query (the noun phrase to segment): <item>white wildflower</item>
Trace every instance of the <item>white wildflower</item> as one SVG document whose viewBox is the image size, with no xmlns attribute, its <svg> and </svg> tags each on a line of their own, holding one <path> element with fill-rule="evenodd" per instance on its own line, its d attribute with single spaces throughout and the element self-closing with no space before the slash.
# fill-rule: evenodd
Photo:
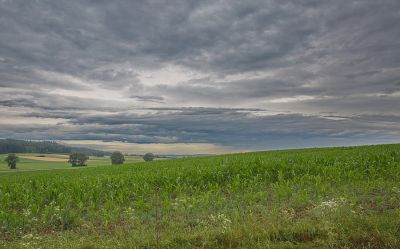
<svg viewBox="0 0 400 249">
<path fill-rule="evenodd" d="M 334 199 L 330 200 L 321 202 L 319 206 L 317 207 L 324 209 L 326 208 L 333 209 L 338 207 L 338 202 Z"/>
<path fill-rule="evenodd" d="M 224 233 L 225 232 L 230 229 L 232 222 L 226 215 L 222 213 L 219 213 L 215 215 L 211 214 L 209 217 L 209 219 L 213 225 L 221 225 L 223 229 Z"/>
<path fill-rule="evenodd" d="M 31 234 L 27 234 L 22 237 L 24 239 L 32 239 L 34 237 L 33 234 L 29 233 Z"/>
<path fill-rule="evenodd" d="M 22 214 L 26 217 L 30 216 L 31 214 L 31 210 L 27 209 L 23 209 Z"/>
</svg>

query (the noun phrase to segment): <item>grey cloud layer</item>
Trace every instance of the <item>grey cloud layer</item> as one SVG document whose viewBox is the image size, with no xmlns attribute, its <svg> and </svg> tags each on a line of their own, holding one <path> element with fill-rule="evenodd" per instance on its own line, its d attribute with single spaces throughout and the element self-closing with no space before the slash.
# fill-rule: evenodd
<svg viewBox="0 0 400 249">
<path fill-rule="evenodd" d="M 144 143 L 163 142 L 202 142 L 259 148 L 280 143 L 280 147 L 311 145 L 345 144 L 358 139 L 362 142 L 399 141 L 400 133 L 395 123 L 400 115 L 400 28 L 400 2 L 396 0 L 280 1 L 185 1 L 181 0 L 165 1 L 40 1 L 4 0 L 0 2 L 0 114 L 7 117 L 0 125 L 0 136 L 42 139 L 84 139 L 125 140 Z M 163 68 L 173 68 L 172 77 L 161 74 L 149 81 L 146 75 L 157 75 Z M 28 120 L 25 124 L 13 125 L 13 120 Z M 184 71 L 186 76 L 181 79 L 175 68 Z M 42 120 L 54 120 L 44 126 Z M 270 112 L 266 116 L 257 112 Z"/>
<path fill-rule="evenodd" d="M 338 144 L 348 141 L 348 137 L 352 139 L 351 143 L 374 142 L 393 142 L 400 138 L 399 134 L 400 128 L 397 124 L 400 120 L 400 116 L 370 116 L 366 115 L 341 117 L 327 114 L 323 116 L 306 116 L 297 114 L 285 115 L 260 116 L 260 110 L 200 108 L 168 109 L 156 110 L 156 113 L 139 115 L 132 112 L 126 112 L 114 114 L 88 115 L 84 113 L 72 115 L 67 112 L 29 113 L 23 114 L 27 117 L 63 119 L 59 123 L 52 125 L 30 126 L 25 124 L 21 125 L 9 125 L 8 130 L 22 136 L 29 134 L 37 139 L 44 135 L 54 139 L 92 139 L 110 141 L 117 140 L 138 143 L 191 143 L 196 142 L 221 144 L 228 146 L 232 144 L 240 148 L 274 148 L 274 146 L 285 147 L 310 146 L 317 142 L 321 145 Z"/>
</svg>

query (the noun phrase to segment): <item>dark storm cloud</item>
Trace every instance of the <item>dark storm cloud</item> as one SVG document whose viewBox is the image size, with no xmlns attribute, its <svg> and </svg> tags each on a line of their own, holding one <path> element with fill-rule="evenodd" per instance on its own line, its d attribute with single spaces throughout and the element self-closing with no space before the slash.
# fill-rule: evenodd
<svg viewBox="0 0 400 249">
<path fill-rule="evenodd" d="M 396 0 L 280 1 L 192 1 L 174 0 L 167 3 L 163 1 L 40 1 L 2 0 L 0 6 L 0 112 L 9 118 L 0 123 L 0 136 L 39 139 L 83 139 L 124 140 L 139 142 L 203 142 L 261 147 L 280 141 L 283 148 L 292 140 L 304 145 L 302 139 L 310 138 L 309 144 L 329 144 L 323 141 L 351 141 L 356 138 L 368 143 L 399 138 L 399 130 L 394 123 L 400 115 L 400 38 L 400 2 Z M 37 123 L 12 126 L 13 118 L 54 119 L 58 121 L 57 125 Z M 161 70 L 172 66 L 185 70 L 189 76 L 180 78 L 178 72 L 156 74 Z M 208 108 L 183 108 L 207 105 Z"/>
<path fill-rule="evenodd" d="M 0 91 L 2 98 L 0 101 L 0 107 L 9 107 L 14 108 L 21 107 L 36 110 L 45 115 L 44 111 L 61 111 L 65 110 L 80 111 L 78 110 L 94 111 L 98 110 L 103 111 L 113 111 L 130 109 L 130 106 L 118 106 L 118 103 L 112 102 L 114 101 L 93 99 L 89 96 L 86 98 L 57 94 L 48 93 L 41 91 L 15 89 L 13 90 L 8 90 Z"/>
<path fill-rule="evenodd" d="M 398 12 L 399 1 L 326 1 L 305 3 L 286 1 L 208 1 L 173 1 L 166 4 L 161 1 L 120 1 L 116 3 L 81 1 L 5 1 L 1 2 L 2 27 L 1 54 L 18 65 L 40 67 L 44 70 L 51 70 L 78 74 L 85 70 L 102 64 L 138 60 L 142 62 L 149 58 L 156 62 L 174 62 L 217 72 L 228 70 L 233 72 L 252 71 L 269 67 L 284 67 L 302 62 L 306 63 L 325 60 L 352 52 L 341 62 L 357 61 L 368 64 L 386 64 L 399 63 L 394 53 L 398 47 L 397 39 L 400 32 L 395 25 L 400 19 Z M 370 60 L 377 54 L 381 55 L 379 61 L 374 62 Z"/>
</svg>

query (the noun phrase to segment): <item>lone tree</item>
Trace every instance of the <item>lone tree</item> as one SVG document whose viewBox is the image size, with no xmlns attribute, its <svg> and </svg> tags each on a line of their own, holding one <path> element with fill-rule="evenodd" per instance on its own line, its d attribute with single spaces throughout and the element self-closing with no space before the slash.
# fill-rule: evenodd
<svg viewBox="0 0 400 249">
<path fill-rule="evenodd" d="M 16 169 L 16 165 L 19 160 L 18 156 L 15 155 L 17 154 L 8 154 L 8 155 L 5 159 L 5 160 L 7 163 L 9 168 L 12 169 Z"/>
<path fill-rule="evenodd" d="M 81 166 L 87 166 L 86 162 L 89 158 L 86 154 L 77 152 L 70 154 L 68 162 L 72 164 L 72 167 Z"/>
<path fill-rule="evenodd" d="M 144 160 L 147 161 L 152 161 L 155 157 L 153 153 L 146 153 L 143 157 Z"/>
<path fill-rule="evenodd" d="M 111 156 L 110 155 L 112 165 L 114 165 L 123 164 L 125 160 L 124 156 L 121 152 L 117 151 L 116 151 L 112 153 Z"/>
</svg>

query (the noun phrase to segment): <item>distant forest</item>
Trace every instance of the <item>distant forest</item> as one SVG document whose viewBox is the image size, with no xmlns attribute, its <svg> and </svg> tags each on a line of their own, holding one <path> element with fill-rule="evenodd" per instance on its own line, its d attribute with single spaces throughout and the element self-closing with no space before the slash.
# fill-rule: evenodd
<svg viewBox="0 0 400 249">
<path fill-rule="evenodd" d="M 48 154 L 52 153 L 63 154 L 69 154 L 73 152 L 81 152 L 87 155 L 92 156 L 101 156 L 110 155 L 110 153 L 108 152 L 96 150 L 85 148 L 71 147 L 67 146 L 51 141 L 43 141 L 39 142 L 35 141 L 29 141 L 9 139 L 0 139 L 0 154 L 11 153 L 39 153 Z"/>
</svg>

